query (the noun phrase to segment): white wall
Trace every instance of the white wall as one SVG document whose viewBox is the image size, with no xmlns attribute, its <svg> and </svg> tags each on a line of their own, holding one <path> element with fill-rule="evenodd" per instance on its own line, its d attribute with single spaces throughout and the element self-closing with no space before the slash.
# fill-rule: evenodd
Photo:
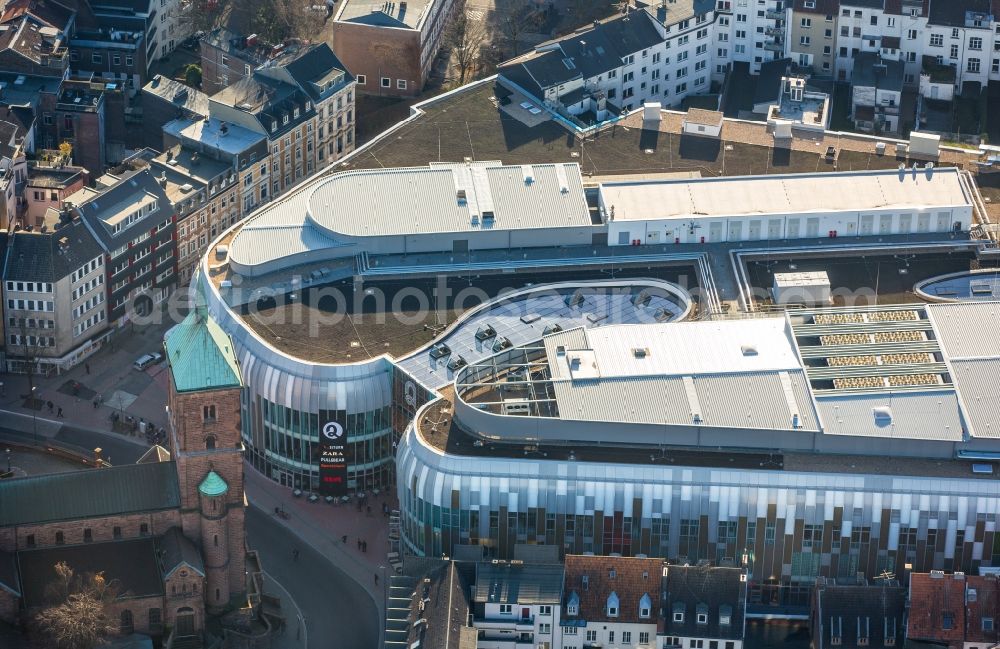
<svg viewBox="0 0 1000 649">
<path fill-rule="evenodd" d="M 673 244 L 677 238 L 683 244 L 704 242 L 709 243 L 732 241 L 758 241 L 807 238 L 827 238 L 833 230 L 837 237 L 916 233 L 921 232 L 950 232 L 955 222 L 961 223 L 961 229 L 967 231 L 972 225 L 972 207 L 944 207 L 925 210 L 883 210 L 798 214 L 787 214 L 722 217 L 695 217 L 687 219 L 611 221 L 608 225 L 609 245 L 629 245 L 637 238 L 645 244 Z M 623 232 L 628 243 L 618 243 Z"/>
</svg>

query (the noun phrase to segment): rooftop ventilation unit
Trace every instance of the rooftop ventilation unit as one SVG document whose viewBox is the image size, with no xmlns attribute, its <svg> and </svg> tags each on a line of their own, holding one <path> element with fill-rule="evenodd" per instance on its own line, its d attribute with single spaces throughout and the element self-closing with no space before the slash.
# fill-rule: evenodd
<svg viewBox="0 0 1000 649">
<path fill-rule="evenodd" d="M 741 351 L 744 356 L 754 356 L 758 355 L 758 350 L 756 344 L 745 344 L 741 346 Z"/>
</svg>

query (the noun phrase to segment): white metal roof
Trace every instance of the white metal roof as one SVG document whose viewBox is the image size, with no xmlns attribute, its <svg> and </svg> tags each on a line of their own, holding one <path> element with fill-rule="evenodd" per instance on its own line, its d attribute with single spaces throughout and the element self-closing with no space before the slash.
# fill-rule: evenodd
<svg viewBox="0 0 1000 649">
<path fill-rule="evenodd" d="M 499 163 L 460 163 L 456 164 L 435 164 L 428 167 L 353 171 L 334 175 L 317 186 L 309 200 L 309 216 L 312 223 L 332 236 L 342 235 L 360 237 L 530 229 L 592 225 L 584 194 L 579 165 L 572 163 L 504 166 Z"/>
<path fill-rule="evenodd" d="M 614 206 L 614 220 L 655 220 L 758 215 L 776 215 L 844 211 L 918 209 L 949 206 L 972 206 L 956 169 L 943 168 L 934 170 L 878 171 L 710 178 L 672 181 L 606 183 L 600 186 L 603 205 L 609 212 Z"/>
<path fill-rule="evenodd" d="M 813 271 L 809 272 L 800 272 L 778 273 L 774 273 L 774 286 L 780 288 L 790 287 L 813 286 L 819 285 L 830 286 L 830 281 L 826 271 Z"/>
<path fill-rule="evenodd" d="M 877 394 L 865 393 L 818 397 L 816 401 L 825 434 L 905 439 L 961 441 L 963 437 L 962 430 L 962 420 L 955 392 L 951 390 L 932 390 L 924 392 L 900 392 L 892 394 Z"/>
<path fill-rule="evenodd" d="M 567 363 L 574 355 L 585 356 L 596 365 L 594 373 L 602 378 L 632 378 L 654 376 L 672 376 L 789 370 L 801 370 L 802 366 L 793 346 L 786 321 L 783 317 L 755 319 L 666 323 L 638 325 L 610 325 L 586 331 L 586 355 L 566 345 L 566 356 L 550 355 L 550 362 L 560 366 L 552 372 L 553 376 L 574 376 L 572 370 L 566 371 Z M 548 349 L 560 345 L 560 336 L 546 338 Z"/>
<path fill-rule="evenodd" d="M 1000 324 L 1000 302 L 969 301 L 965 302 L 928 305 L 927 311 L 946 355 L 951 358 L 990 357 L 1000 357 L 1000 336 L 997 329 Z"/>
</svg>

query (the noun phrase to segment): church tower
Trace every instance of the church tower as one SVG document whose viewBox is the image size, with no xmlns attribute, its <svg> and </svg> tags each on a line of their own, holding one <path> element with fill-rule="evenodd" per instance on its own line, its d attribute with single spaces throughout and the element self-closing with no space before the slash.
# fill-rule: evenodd
<svg viewBox="0 0 1000 649">
<path fill-rule="evenodd" d="M 209 611 L 218 612 L 246 592 L 245 571 L 244 485 L 240 413 L 243 381 L 230 337 L 199 307 L 166 334 L 164 345 L 170 371 L 168 405 L 170 450 L 177 467 L 181 496 L 183 534 L 201 547 L 206 571 L 205 600 Z"/>
</svg>

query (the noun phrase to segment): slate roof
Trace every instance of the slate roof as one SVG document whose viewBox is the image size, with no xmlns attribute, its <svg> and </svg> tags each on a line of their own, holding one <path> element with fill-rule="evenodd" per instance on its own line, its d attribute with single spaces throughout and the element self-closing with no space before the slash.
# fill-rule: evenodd
<svg viewBox="0 0 1000 649">
<path fill-rule="evenodd" d="M 839 12 L 840 0 L 813 0 L 813 7 L 806 7 L 807 0 L 794 0 L 793 11 L 796 13 L 806 13 L 824 15 L 832 15 L 836 16 Z"/>
<path fill-rule="evenodd" d="M 742 639 L 747 591 L 747 583 L 741 579 L 743 572 L 739 568 L 704 566 L 669 566 L 666 586 L 667 596 L 664 608 L 665 634 L 675 636 L 688 636 L 729 640 Z M 674 612 L 678 610 L 684 610 L 683 622 L 674 622 Z M 721 624 L 720 613 L 730 612 L 730 624 Z M 707 623 L 699 624 L 696 618 L 699 612 L 707 613 Z"/>
<path fill-rule="evenodd" d="M 901 91 L 903 83 L 903 62 L 882 58 L 873 52 L 860 52 L 854 58 L 852 81 L 852 86 L 875 87 L 888 90 Z"/>
<path fill-rule="evenodd" d="M 157 75 L 142 88 L 142 92 L 163 101 L 173 105 L 190 113 L 204 117 L 209 115 L 209 98 L 207 94 L 186 85 L 180 82 L 161 75 Z"/>
<path fill-rule="evenodd" d="M 422 581 L 417 582 L 410 604 L 409 624 L 404 632 L 405 646 L 439 649 L 463 649 L 466 645 L 462 643 L 463 633 L 466 626 L 470 607 L 469 599 L 471 574 L 467 576 L 465 572 L 471 572 L 471 566 L 460 567 L 455 561 L 448 561 L 427 573 Z M 426 624 L 414 624 L 421 619 L 426 619 Z M 474 639 L 470 647 L 475 648 L 476 644 Z"/>
<path fill-rule="evenodd" d="M 499 72 L 527 90 L 541 95 L 545 89 L 579 78 L 591 78 L 620 67 L 625 56 L 637 53 L 664 41 L 654 26 L 650 15 L 642 10 L 611 19 L 539 47 L 556 43 L 558 48 L 527 57 L 520 57 L 500 67 Z"/>
<path fill-rule="evenodd" d="M 311 118 L 315 113 L 315 106 L 305 109 L 305 102 L 309 99 L 297 86 L 262 75 L 256 74 L 250 77 L 245 77 L 212 96 L 212 100 L 246 111 L 257 120 L 263 130 L 270 138 L 276 138 Z M 288 123 L 284 125 L 282 117 L 287 113 L 289 117 Z M 299 108 L 299 118 L 293 116 L 295 107 Z M 270 130 L 272 121 L 276 123 L 275 131 Z M 249 108 L 239 108 L 245 105 Z"/>
<path fill-rule="evenodd" d="M 149 169 L 145 168 L 122 178 L 119 182 L 105 190 L 90 197 L 75 208 L 77 212 L 93 234 L 107 251 L 116 250 L 144 231 L 149 231 L 154 226 L 172 217 L 173 210 L 169 198 Z M 157 199 L 157 209 L 143 216 L 117 234 L 113 234 L 105 219 L 118 212 L 145 195 L 150 195 Z"/>
<path fill-rule="evenodd" d="M 663 586 L 662 579 L 663 560 L 655 558 L 613 557 L 607 556 L 567 555 L 565 559 L 566 575 L 563 602 L 563 617 L 566 621 L 578 618 L 589 623 L 602 622 L 657 624 L 661 623 L 659 603 Z M 608 617 L 607 612 L 608 597 L 613 593 L 618 597 L 619 609 L 617 617 Z M 565 606 L 574 593 L 579 600 L 579 615 L 568 616 Z M 650 617 L 640 619 L 640 602 L 644 595 L 649 595 Z"/>
<path fill-rule="evenodd" d="M 206 573 L 202 555 L 198 547 L 189 539 L 185 536 L 179 527 L 170 527 L 162 536 L 157 539 L 157 546 L 160 556 L 163 579 L 168 579 L 179 567 L 186 566 L 204 577 Z"/>
<path fill-rule="evenodd" d="M 967 12 L 981 13 L 989 15 L 995 11 L 990 0 L 930 0 L 928 19 L 929 24 L 959 27 L 964 27 Z"/>
<path fill-rule="evenodd" d="M 754 104 L 777 100 L 781 92 L 781 79 L 788 73 L 792 63 L 791 58 L 784 58 L 763 63 L 755 80 L 756 84 L 754 91 Z"/>
<path fill-rule="evenodd" d="M 558 604 L 563 582 L 563 566 L 556 564 L 535 564 L 527 565 L 504 562 L 495 564 L 480 561 L 477 565 L 473 599 L 477 603 L 544 604 L 542 603 Z"/>
<path fill-rule="evenodd" d="M 60 521 L 78 520 L 131 513 L 174 509 L 180 507 L 180 496 L 176 468 L 173 462 L 138 464 L 25 477 L 0 481 L 0 527 Z"/>
<path fill-rule="evenodd" d="M 332 50 L 327 43 L 323 42 L 291 51 L 276 58 L 266 64 L 266 68 L 284 68 L 288 74 L 313 101 L 319 101 L 337 92 L 354 79 Z M 331 87 L 322 92 L 314 84 L 322 85 L 323 81 L 336 81 Z"/>
<path fill-rule="evenodd" d="M 965 577 L 935 571 L 931 573 L 914 573 L 910 575 L 909 593 L 910 607 L 907 629 L 907 639 L 933 641 L 944 643 L 963 643 L 965 623 Z"/>
<path fill-rule="evenodd" d="M 183 321 L 168 331 L 165 337 L 164 346 L 175 388 L 180 392 L 242 386 L 242 378 L 230 338 L 212 318 L 208 317 L 202 306 L 191 311 Z"/>
<path fill-rule="evenodd" d="M 164 594 L 163 583 L 156 555 L 155 540 L 151 537 L 137 539 L 54 547 L 34 550 L 23 550 L 18 552 L 18 566 L 25 606 L 29 608 L 47 603 L 45 588 L 56 579 L 55 564 L 65 561 L 78 575 L 102 572 L 106 580 L 116 580 L 121 588 L 120 597 L 141 597 L 160 596 Z"/>
<path fill-rule="evenodd" d="M 54 283 L 69 275 L 78 268 L 101 254 L 103 249 L 87 228 L 77 219 L 69 224 L 51 232 L 17 232 L 12 235 L 13 241 L 8 253 L 3 276 L 5 280 L 38 281 Z"/>
<path fill-rule="evenodd" d="M 883 582 L 871 585 L 863 584 L 838 585 L 832 581 L 821 580 L 817 583 L 813 605 L 814 628 L 811 632 L 817 649 L 825 649 L 838 645 L 843 649 L 860 649 L 866 646 L 876 647 L 891 646 L 884 643 L 886 638 L 895 638 L 895 646 L 901 646 L 905 633 L 905 614 L 906 590 L 896 582 Z M 840 637 L 840 642 L 836 645 L 831 642 L 833 636 Z M 866 638 L 867 642 L 859 644 L 859 638 Z"/>
</svg>

